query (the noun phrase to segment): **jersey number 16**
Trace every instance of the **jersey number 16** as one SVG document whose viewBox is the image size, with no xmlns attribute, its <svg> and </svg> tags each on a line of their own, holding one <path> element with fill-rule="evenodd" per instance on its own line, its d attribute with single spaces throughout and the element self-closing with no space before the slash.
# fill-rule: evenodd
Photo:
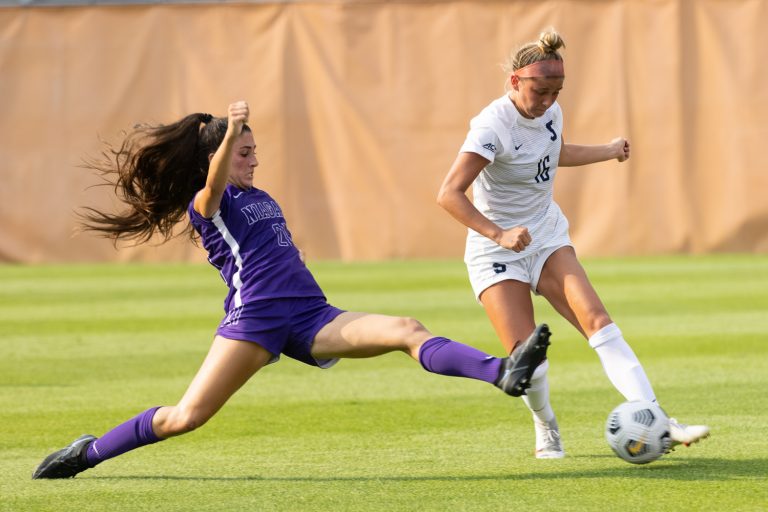
<svg viewBox="0 0 768 512">
<path fill-rule="evenodd" d="M 549 181 L 550 178 L 549 173 L 550 169 L 549 164 L 549 155 L 548 155 L 538 161 L 538 171 L 535 177 L 535 182 L 538 183 Z"/>
</svg>

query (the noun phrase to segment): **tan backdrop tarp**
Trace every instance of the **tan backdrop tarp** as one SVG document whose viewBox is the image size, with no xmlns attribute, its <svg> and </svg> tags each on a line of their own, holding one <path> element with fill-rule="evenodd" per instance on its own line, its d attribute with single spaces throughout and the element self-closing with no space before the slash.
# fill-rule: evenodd
<svg viewBox="0 0 768 512">
<path fill-rule="evenodd" d="M 116 141 L 120 131 L 138 122 L 169 122 L 195 110 L 223 114 L 230 100 L 248 99 L 261 162 L 257 186 L 267 189 L 281 202 L 296 241 L 314 258 L 370 259 L 462 256 L 465 231 L 434 203 L 437 189 L 464 138 L 470 118 L 504 90 L 499 64 L 513 46 L 535 38 L 542 27 L 554 26 L 564 35 L 567 78 L 560 100 L 565 112 L 565 139 L 575 143 L 601 143 L 623 134 L 632 140 L 632 158 L 627 164 L 610 163 L 560 170 L 555 196 L 569 217 L 576 246 L 584 256 L 723 251 L 768 251 L 768 181 L 763 154 L 768 132 L 768 3 L 760 0 L 550 1 L 504 2 L 355 2 L 0 9 L 0 261 L 199 260 L 202 255 L 185 241 L 115 251 L 109 242 L 84 233 L 73 237 L 75 208 L 81 205 L 109 206 L 109 190 L 85 190 L 97 180 L 78 165 L 82 156 L 98 152 L 98 137 Z"/>
</svg>

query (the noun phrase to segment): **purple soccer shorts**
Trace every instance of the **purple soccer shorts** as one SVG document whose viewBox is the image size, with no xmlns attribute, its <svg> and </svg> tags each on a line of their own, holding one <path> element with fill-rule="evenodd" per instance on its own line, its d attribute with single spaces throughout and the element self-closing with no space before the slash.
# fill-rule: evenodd
<svg viewBox="0 0 768 512">
<path fill-rule="evenodd" d="M 270 362 L 276 362 L 282 354 L 309 365 L 327 368 L 336 363 L 337 359 L 316 360 L 311 354 L 311 348 L 315 337 L 322 327 L 326 325 L 344 311 L 331 305 L 322 297 L 305 297 L 301 298 L 278 298 L 254 301 L 229 311 L 217 329 L 216 334 L 229 339 L 253 342 L 258 344 L 274 355 Z"/>
</svg>

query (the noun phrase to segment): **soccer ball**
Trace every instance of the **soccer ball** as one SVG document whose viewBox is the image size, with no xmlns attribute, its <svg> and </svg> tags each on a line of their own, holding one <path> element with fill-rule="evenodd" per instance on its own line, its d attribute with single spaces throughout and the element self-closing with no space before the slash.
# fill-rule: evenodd
<svg viewBox="0 0 768 512">
<path fill-rule="evenodd" d="M 653 402 L 643 401 L 628 401 L 619 405 L 609 414 L 606 424 L 605 433 L 608 444 L 621 459 L 634 464 L 645 464 L 656 460 L 669 450 L 671 442 L 669 431 L 669 419 L 659 405 Z"/>
</svg>

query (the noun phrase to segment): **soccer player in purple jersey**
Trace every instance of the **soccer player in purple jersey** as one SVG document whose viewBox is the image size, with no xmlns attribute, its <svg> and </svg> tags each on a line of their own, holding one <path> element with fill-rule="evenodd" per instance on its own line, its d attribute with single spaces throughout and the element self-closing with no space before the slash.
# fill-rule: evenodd
<svg viewBox="0 0 768 512">
<path fill-rule="evenodd" d="M 34 479 L 68 478 L 122 453 L 194 430 L 209 420 L 241 386 L 263 367 L 284 355 L 314 366 L 329 368 L 341 358 L 371 357 L 399 350 L 418 360 L 427 371 L 443 375 L 466 377 L 491 383 L 514 397 L 525 393 L 535 368 L 545 359 L 550 335 L 547 325 L 541 324 L 507 358 L 496 358 L 471 347 L 430 333 L 419 321 L 409 318 L 344 311 L 329 305 L 293 243 L 280 206 L 265 192 L 253 187 L 253 175 L 258 163 L 253 135 L 247 123 L 250 108 L 242 101 L 230 104 L 227 118 L 214 118 L 208 114 L 192 114 L 175 123 L 158 127 L 139 126 L 112 155 L 112 160 L 91 165 L 116 185 L 120 198 L 127 204 L 127 211 L 115 215 L 88 208 L 84 225 L 115 239 L 149 240 L 156 232 L 169 239 L 176 224 L 189 214 L 189 236 L 199 235 L 212 263 L 230 288 L 225 301 L 225 316 L 219 325 L 209 353 L 180 401 L 174 406 L 152 407 L 98 437 L 85 435 L 45 458 L 33 474 Z"/>
</svg>

